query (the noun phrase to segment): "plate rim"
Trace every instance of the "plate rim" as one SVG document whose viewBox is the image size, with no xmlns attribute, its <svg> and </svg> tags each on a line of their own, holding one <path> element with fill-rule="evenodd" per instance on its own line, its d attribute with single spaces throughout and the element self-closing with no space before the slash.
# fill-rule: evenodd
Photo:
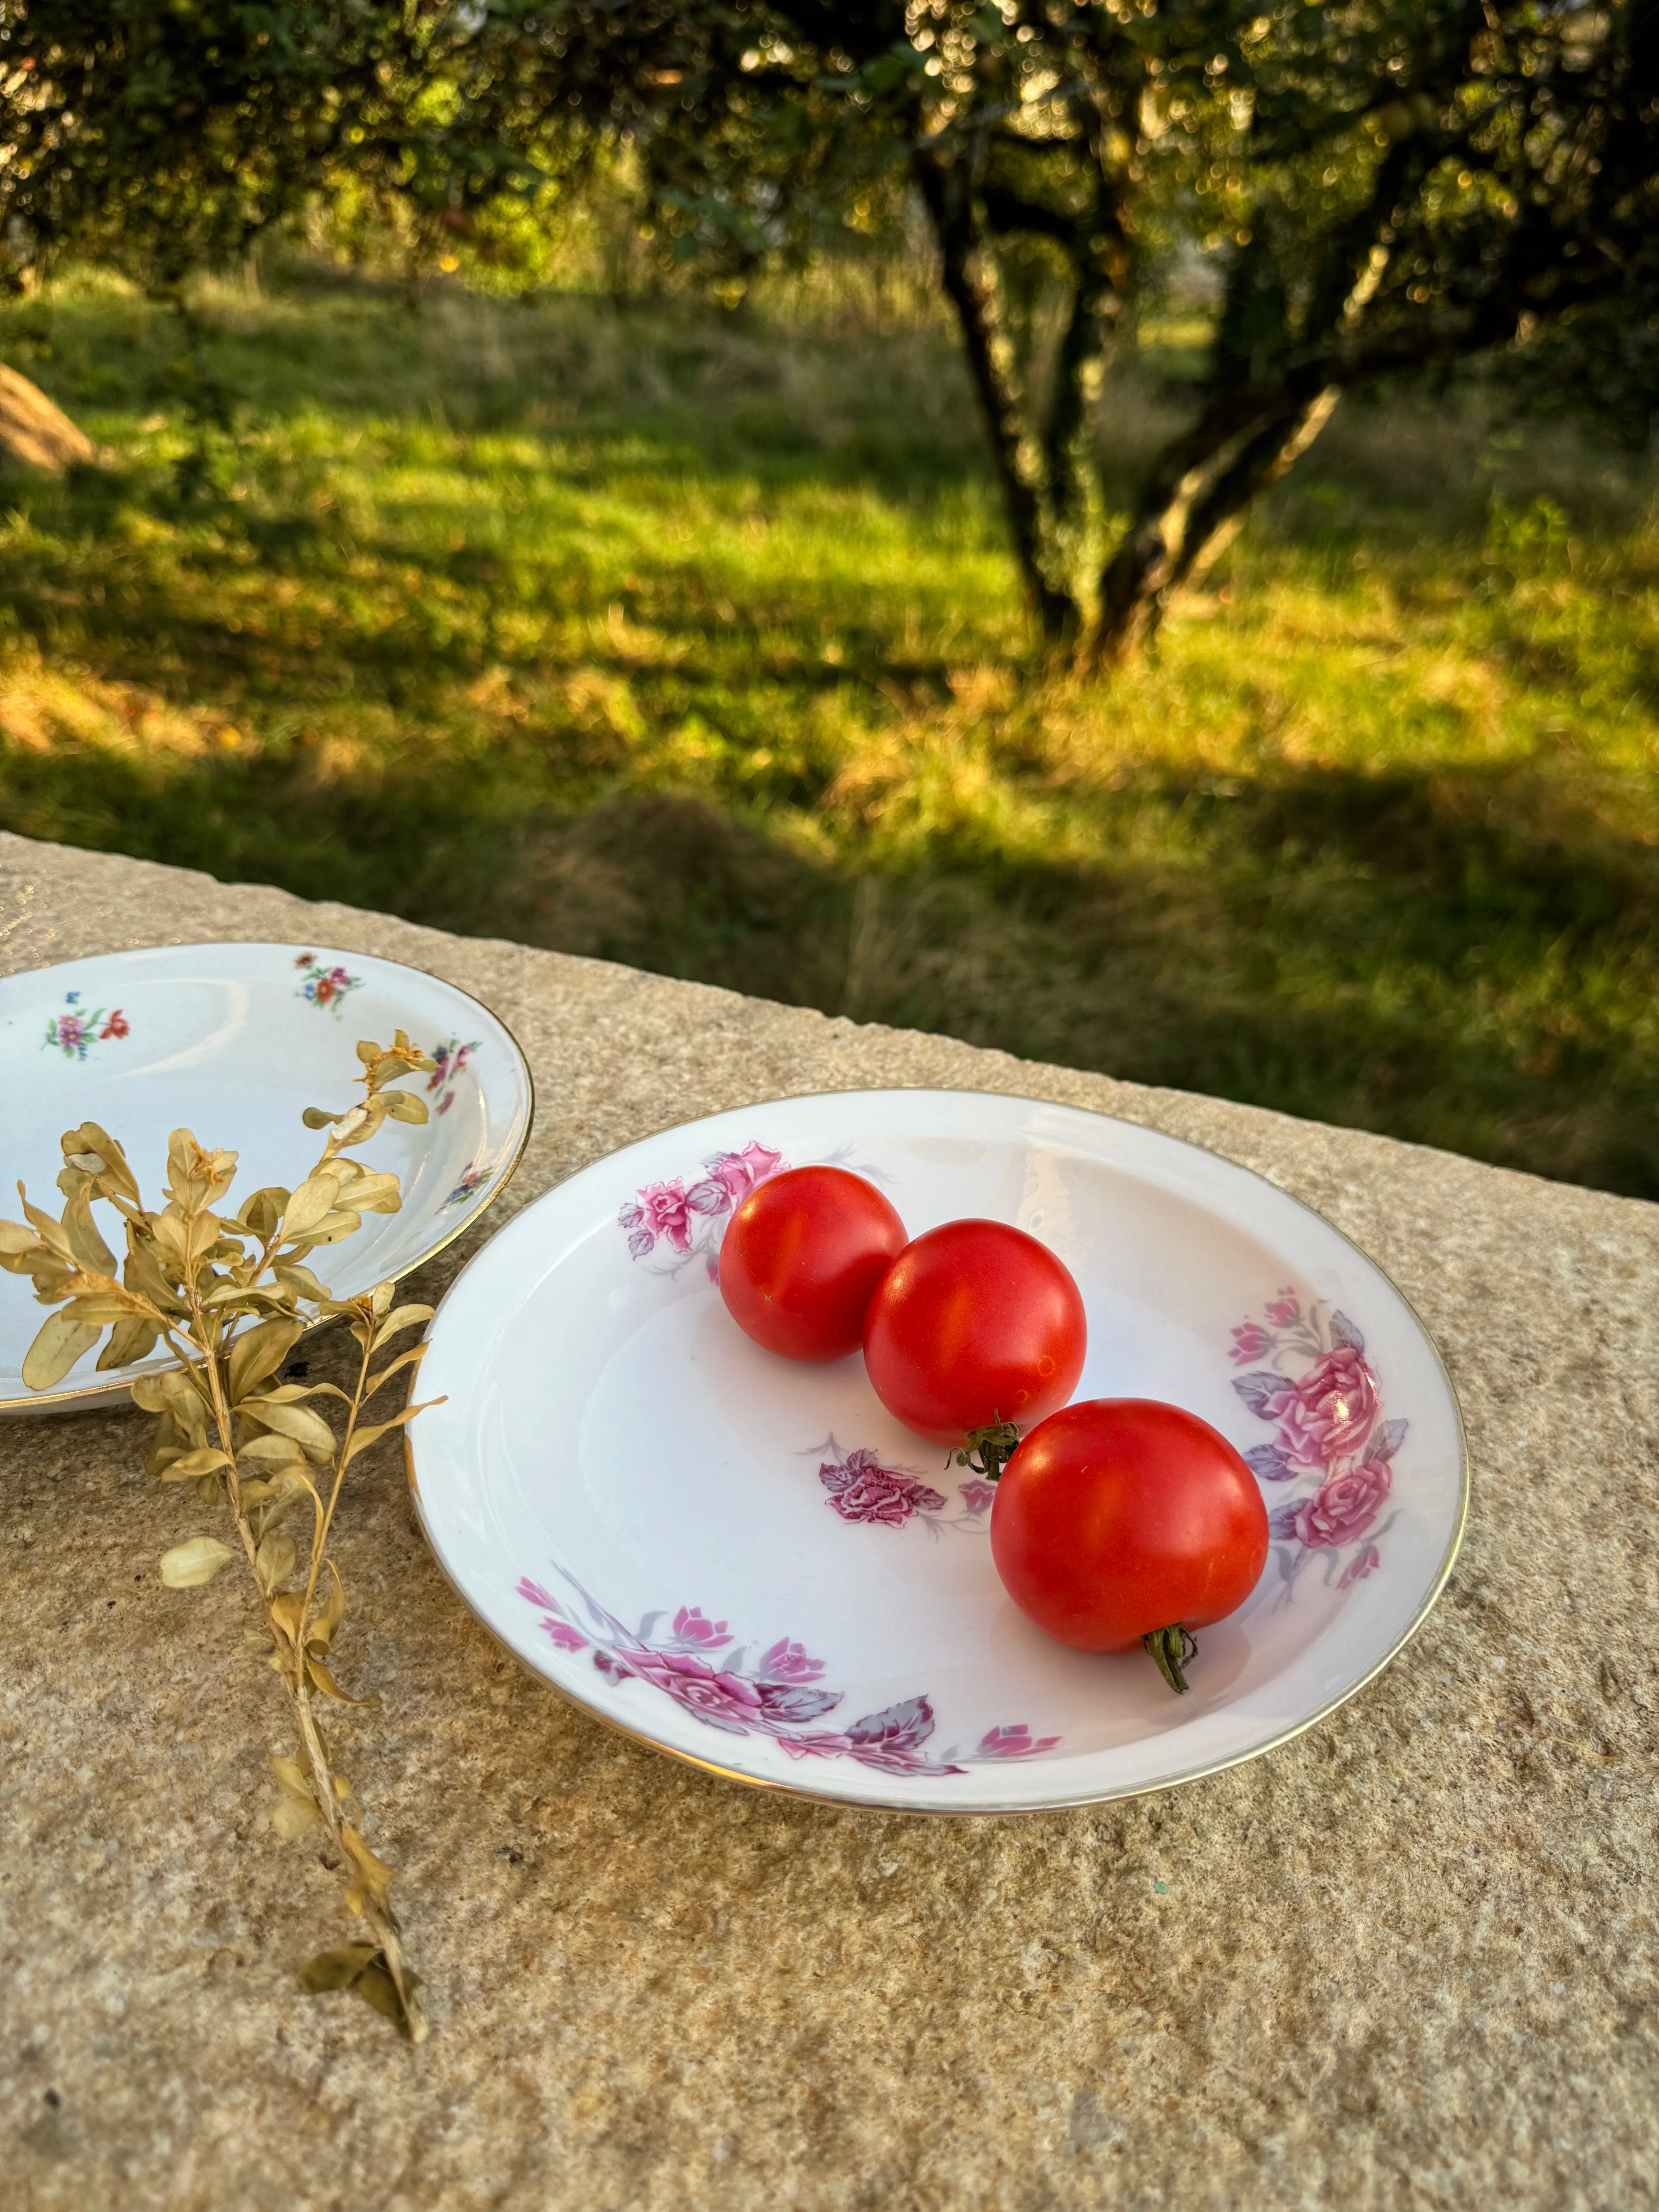
<svg viewBox="0 0 1659 2212">
<path fill-rule="evenodd" d="M 513 1028 L 495 1009 L 459 985 L 408 962 L 343 946 L 319 946 L 319 950 L 404 970 L 439 985 L 479 1010 L 501 1028 L 518 1057 L 526 1085 L 525 1115 L 519 1139 L 477 1209 L 386 1279 L 399 1283 L 473 1229 L 493 1207 L 515 1175 L 527 1147 L 535 1123 L 537 1098 L 534 1074 L 528 1054 Z M 0 1422 L 39 1413 L 70 1411 L 77 1406 L 114 1407 L 130 1390 L 131 1383 L 117 1377 L 15 1398 L 0 1393 Z M 95 960 L 167 951 L 237 950 L 290 951 L 292 947 L 283 940 L 261 938 L 245 939 L 198 939 L 123 947 L 12 971 L 0 978 L 0 988 L 27 976 L 43 976 Z M 312 1319 L 295 1346 L 329 1326 L 336 1316 Z"/>
<path fill-rule="evenodd" d="M 855 1097 L 931 1095 L 951 1099 L 994 1097 L 1036 1109 L 1060 1109 L 1156 1137 L 1219 1162 L 1314 1217 L 1376 1271 L 1404 1306 L 1431 1354 L 1451 1407 L 1458 1450 L 1458 1498 L 1451 1533 L 1431 1583 L 1414 1613 L 1387 1650 L 1358 1678 L 1281 1732 L 1248 1747 L 1151 1781 L 1053 1797 L 1039 1802 L 987 1806 L 896 1797 L 868 1797 L 729 1767 L 664 1741 L 589 1702 L 537 1666 L 496 1629 L 455 1578 L 428 1523 L 416 1466 L 413 1425 L 404 1425 L 402 1440 L 406 1478 L 420 1534 L 444 1579 L 479 1626 L 528 1675 L 573 1708 L 635 1742 L 722 1780 L 854 1813 L 969 1820 L 1059 1813 L 1152 1796 L 1230 1771 L 1279 1748 L 1308 1731 L 1368 1687 L 1418 1635 L 1443 1593 L 1456 1564 L 1468 1527 L 1473 1491 L 1468 1440 L 1459 1394 L 1438 1344 L 1414 1304 L 1386 1267 L 1317 1206 L 1214 1146 L 1127 1117 L 1017 1091 L 922 1085 L 888 1085 L 785 1094 L 738 1103 L 657 1129 L 585 1162 L 530 1200 L 514 1218 L 521 1218 L 581 1175 L 635 1148 L 731 1114 L 753 1113 L 767 1106 L 818 1103 Z M 426 1334 L 429 1342 L 447 1305 L 496 1239 L 497 1231 L 461 1269 L 443 1295 Z"/>
</svg>

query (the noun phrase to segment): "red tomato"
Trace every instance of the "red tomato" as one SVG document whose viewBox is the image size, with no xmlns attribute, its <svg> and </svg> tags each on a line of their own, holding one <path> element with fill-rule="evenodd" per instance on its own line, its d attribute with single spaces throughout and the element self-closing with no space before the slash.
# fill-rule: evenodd
<svg viewBox="0 0 1659 2212">
<path fill-rule="evenodd" d="M 820 1362 L 838 1358 L 859 1348 L 871 1297 L 907 1237 L 902 1221 L 887 1199 L 869 1182 L 839 1167 L 813 1166 L 785 1170 L 757 1187 L 734 1211 L 719 1254 L 719 1289 L 733 1319 L 757 1343 L 787 1358 Z"/>
<path fill-rule="evenodd" d="M 1268 1519 L 1258 1486 L 1238 1452 L 1210 1425 L 1182 1408 L 1148 1399 L 1085 1401 L 1055 1413 L 1023 1438 L 998 1482 L 989 1536 L 994 1564 L 1012 1600 L 1038 1626 L 1063 1643 L 1089 1651 L 1117 1651 L 1144 1641 L 1174 1688 L 1186 1688 L 1181 1669 L 1194 1630 L 1219 1620 L 1244 1603 L 1261 1576 L 1268 1552 Z"/>
<path fill-rule="evenodd" d="M 1063 1406 L 1075 1388 L 1085 1358 L 1086 1323 L 1081 1296 L 1067 1269 L 1043 1244 L 1018 1228 L 990 1220 L 968 1219 L 945 1224 L 915 1238 L 896 1258 L 871 1303 L 864 1333 L 865 1358 L 872 1384 L 886 1407 L 910 1429 L 935 1441 L 960 1446 L 969 1433 L 1000 1419 L 1025 1426 Z"/>
</svg>

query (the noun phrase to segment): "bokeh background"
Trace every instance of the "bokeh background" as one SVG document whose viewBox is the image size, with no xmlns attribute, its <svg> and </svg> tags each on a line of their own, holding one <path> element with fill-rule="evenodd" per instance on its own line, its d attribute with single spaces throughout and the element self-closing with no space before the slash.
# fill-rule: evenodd
<svg viewBox="0 0 1659 2212">
<path fill-rule="evenodd" d="M 244 84 L 216 121 L 246 219 L 166 255 L 95 195 L 15 200 L 0 356 L 96 441 L 93 462 L 0 470 L 0 825 L 762 994 L 1423 1140 L 1555 1176 L 1659 1197 L 1659 540 L 1647 356 L 1627 349 L 1615 406 L 1569 363 L 1528 380 L 1518 339 L 1365 378 L 1202 577 L 1175 591 L 1146 648 L 1110 665 L 1047 646 L 1031 617 L 939 245 L 903 160 L 814 187 L 811 224 L 735 238 L 684 184 L 655 175 L 645 92 L 609 54 L 637 99 L 513 153 L 529 170 L 448 168 L 441 199 L 353 162 L 343 143 L 260 199 L 246 182 L 263 113 Z M 1242 124 L 1223 152 L 1224 216 L 1192 185 L 1206 139 L 1142 227 L 1133 289 L 1085 423 L 1108 532 L 1131 514 L 1152 461 L 1214 396 L 1256 207 L 1277 191 Z M 155 100 L 183 143 L 178 70 L 255 10 L 167 10 L 165 97 L 144 92 L 134 55 L 144 8 L 63 10 L 58 49 L 111 79 L 113 114 Z M 1338 113 L 1333 139 L 1369 178 L 1403 139 L 1375 120 L 1401 83 L 1376 45 L 1369 104 Z M 1066 293 L 1038 253 L 1023 293 L 1026 354 L 1052 366 Z M 878 26 L 921 58 L 969 13 L 940 5 Z M 1630 330 L 1659 328 L 1635 271 L 1618 307 Z M 133 208 L 148 177 L 142 148 L 109 157 Z M 1018 9 L 982 43 L 1018 55 Z"/>
</svg>

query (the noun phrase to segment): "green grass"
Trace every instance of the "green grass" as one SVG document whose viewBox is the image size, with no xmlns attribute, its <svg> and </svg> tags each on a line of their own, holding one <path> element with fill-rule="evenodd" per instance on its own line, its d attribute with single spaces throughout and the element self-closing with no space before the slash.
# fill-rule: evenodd
<svg viewBox="0 0 1659 2212">
<path fill-rule="evenodd" d="M 1659 537 L 1648 475 L 1559 436 L 1498 437 L 1471 402 L 1350 405 L 1141 670 L 1102 684 L 1036 681 L 972 401 L 945 330 L 794 316 L 741 325 L 685 303 L 621 309 L 574 295 L 522 306 L 442 294 L 411 320 L 390 291 L 292 273 L 281 293 L 210 295 L 210 363 L 240 410 L 205 489 L 181 489 L 176 465 L 190 442 L 167 319 L 113 288 L 85 282 L 0 313 L 0 356 L 37 378 L 121 459 L 112 476 L 0 486 L 0 822 L 9 827 L 720 981 L 753 991 L 1419 1139 L 1546 1173 L 1659 1197 Z M 1176 404 L 1144 367 L 1108 410 L 1124 469 Z"/>
</svg>

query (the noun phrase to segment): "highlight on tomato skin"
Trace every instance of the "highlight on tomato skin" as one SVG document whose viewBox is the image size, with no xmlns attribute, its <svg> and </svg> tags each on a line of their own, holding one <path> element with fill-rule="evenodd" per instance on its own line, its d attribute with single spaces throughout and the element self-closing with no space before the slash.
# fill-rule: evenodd
<svg viewBox="0 0 1659 2212">
<path fill-rule="evenodd" d="M 1079 1287 L 1060 1260 L 1036 1237 L 1006 1223 L 972 1218 L 947 1223 L 918 1236 L 898 1255 L 872 1300 L 864 1333 L 865 1363 L 872 1387 L 888 1410 L 913 1431 L 934 1442 L 961 1447 L 970 1433 L 998 1422 L 1032 1425 L 1065 1404 L 1077 1387 L 1086 1352 L 1087 1320 Z"/>
<path fill-rule="evenodd" d="M 726 1229 L 719 1260 L 719 1287 L 726 1309 L 745 1334 L 769 1351 L 793 1359 L 822 1363 L 845 1357 L 859 1348 L 872 1296 L 906 1243 L 907 1231 L 895 1207 L 872 1183 L 845 1169 L 824 1165 L 786 1170 L 756 1187 L 735 1210 Z"/>
<path fill-rule="evenodd" d="M 999 1480 L 989 1532 L 994 1564 L 1011 1599 L 1039 1628 L 1074 1649 L 1107 1654 L 1145 1644 L 1172 1689 L 1182 1690 L 1194 1632 L 1236 1612 L 1254 1591 L 1267 1561 L 1269 1534 L 1267 1511 L 1257 1482 L 1237 1450 L 1210 1424 L 1183 1408 L 1149 1399 L 1087 1400 L 1054 1413 L 1022 1438 Z"/>
</svg>

